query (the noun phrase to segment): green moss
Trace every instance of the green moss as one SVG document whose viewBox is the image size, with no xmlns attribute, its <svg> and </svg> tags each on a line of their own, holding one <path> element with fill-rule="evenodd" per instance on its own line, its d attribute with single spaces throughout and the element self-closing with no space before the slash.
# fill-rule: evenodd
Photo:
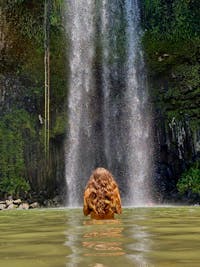
<svg viewBox="0 0 200 267">
<path fill-rule="evenodd" d="M 143 12 L 147 12 L 147 14 L 142 16 L 145 21 L 143 21 L 146 28 L 143 38 L 143 45 L 147 63 L 150 85 L 150 91 L 155 108 L 160 111 L 166 120 L 170 121 L 174 118 L 179 121 L 183 121 L 187 120 L 189 124 L 197 126 L 200 120 L 200 82 L 199 73 L 200 69 L 199 64 L 200 37 L 199 33 L 195 30 L 196 21 L 192 20 L 194 31 L 188 29 L 188 33 L 181 36 L 183 29 L 178 18 L 176 12 L 183 13 L 184 21 L 189 20 L 189 15 L 185 16 L 186 9 L 181 7 L 182 0 L 178 1 L 178 0 L 171 4 L 157 0 L 150 4 L 150 2 L 144 0 Z M 173 24 L 162 17 L 161 21 L 156 20 L 160 14 L 160 13 L 167 12 L 167 9 L 172 11 L 166 16 L 171 17 Z M 163 20 L 164 19 L 166 24 L 169 22 L 167 32 L 161 32 Z M 187 12 L 191 12 L 191 5 Z M 162 6 L 162 12 L 160 9 Z"/>
<path fill-rule="evenodd" d="M 166 1 L 160 0 L 142 0 L 142 17 L 143 27 L 154 36 L 154 39 L 163 40 L 163 39 L 174 40 L 188 40 L 195 36 L 199 36 L 200 32 L 200 25 L 198 11 L 200 7 L 200 4 L 198 0 L 189 1 L 183 0 Z"/>
<path fill-rule="evenodd" d="M 25 190 L 29 190 L 28 183 L 26 180 L 25 170 L 24 149 L 24 138 L 23 134 L 27 129 L 30 133 L 30 134 L 34 134 L 34 129 L 31 123 L 29 114 L 23 110 L 13 110 L 12 112 L 8 113 L 1 117 L 0 124 L 0 172 L 0 193 L 17 194 Z"/>
<path fill-rule="evenodd" d="M 50 16 L 48 17 L 50 24 L 50 132 L 50 137 L 54 138 L 61 135 L 59 139 L 54 140 L 50 145 L 50 155 L 48 165 L 45 158 L 44 147 L 44 0 L 35 1 L 17 0 L 6 0 L 0 2 L 0 7 L 2 11 L 2 19 L 0 22 L 0 27 L 5 33 L 5 40 L 6 44 L 2 51 L 2 59 L 0 63 L 0 71 L 2 75 L 3 87 L 7 90 L 3 111 L 0 115 L 0 180 L 5 188 L 8 183 L 13 184 L 21 183 L 22 179 L 29 182 L 32 190 L 40 191 L 41 189 L 47 190 L 47 183 L 51 184 L 51 191 L 55 190 L 54 186 L 56 182 L 55 176 L 59 172 L 56 170 L 57 162 L 63 162 L 58 157 L 62 156 L 60 150 L 58 142 L 62 142 L 65 130 L 66 118 L 64 114 L 67 91 L 67 85 L 66 59 L 65 52 L 68 46 L 65 36 L 62 17 L 63 4 L 64 0 L 56 0 L 50 1 L 51 9 Z M 62 164 L 60 163 L 59 168 L 63 168 Z M 2 189 L 1 192 L 9 190 Z M 5 103 L 9 100 L 9 104 Z M 55 150 L 57 153 L 55 157 Z"/>
<path fill-rule="evenodd" d="M 53 129 L 51 131 L 51 136 L 52 138 L 56 136 L 64 135 L 66 130 L 66 126 L 67 120 L 66 115 L 63 113 L 59 115 L 57 115 L 55 120 Z"/>
<path fill-rule="evenodd" d="M 51 79 L 50 83 L 51 95 L 51 109 L 53 110 L 57 110 L 61 111 L 63 110 L 64 102 L 66 101 L 67 91 L 67 75 L 68 77 L 67 68 L 67 59 L 66 52 L 65 52 L 68 46 L 68 44 L 64 36 L 64 32 L 62 30 L 60 33 L 53 31 L 51 33 L 51 52 L 50 64 L 51 72 Z"/>
</svg>

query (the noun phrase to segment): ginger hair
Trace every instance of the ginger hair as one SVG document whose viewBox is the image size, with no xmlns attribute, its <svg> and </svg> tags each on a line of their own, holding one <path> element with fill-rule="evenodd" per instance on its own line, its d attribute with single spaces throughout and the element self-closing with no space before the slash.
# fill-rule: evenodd
<svg viewBox="0 0 200 267">
<path fill-rule="evenodd" d="M 84 194 L 84 204 L 83 211 L 85 215 L 91 214 L 92 218 L 100 219 L 109 218 L 114 218 L 114 213 L 121 214 L 121 201 L 118 186 L 114 178 L 110 172 L 104 168 L 96 168 L 93 172 L 86 186 Z"/>
</svg>

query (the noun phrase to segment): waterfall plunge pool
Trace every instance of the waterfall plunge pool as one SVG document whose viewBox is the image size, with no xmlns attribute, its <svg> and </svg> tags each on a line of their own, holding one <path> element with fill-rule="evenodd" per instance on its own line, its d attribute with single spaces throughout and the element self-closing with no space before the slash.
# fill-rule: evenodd
<svg viewBox="0 0 200 267">
<path fill-rule="evenodd" d="M 80 267 L 121 267 L 126 266 L 157 267 L 200 266 L 200 207 L 169 207 L 129 208 L 124 208 L 123 213 L 114 220 L 102 221 L 95 221 L 83 216 L 81 209 L 44 209 L 24 211 L 1 211 L 0 216 L 0 267 L 21 267 L 25 266 L 32 267 Z"/>
</svg>

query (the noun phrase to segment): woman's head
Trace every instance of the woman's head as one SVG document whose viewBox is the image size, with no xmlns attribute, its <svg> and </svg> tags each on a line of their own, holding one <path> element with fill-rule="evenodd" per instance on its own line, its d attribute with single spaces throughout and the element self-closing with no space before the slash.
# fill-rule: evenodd
<svg viewBox="0 0 200 267">
<path fill-rule="evenodd" d="M 114 178 L 110 172 L 107 169 L 100 167 L 96 169 L 95 169 L 92 174 L 89 180 L 88 184 L 90 184 L 91 181 L 95 181 L 95 182 L 103 185 L 106 186 L 106 184 L 112 183 L 115 182 Z"/>
</svg>

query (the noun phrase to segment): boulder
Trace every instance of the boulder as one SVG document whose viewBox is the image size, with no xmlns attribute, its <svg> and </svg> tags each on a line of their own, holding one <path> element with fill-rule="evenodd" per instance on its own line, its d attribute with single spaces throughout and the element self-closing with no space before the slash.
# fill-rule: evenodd
<svg viewBox="0 0 200 267">
<path fill-rule="evenodd" d="M 33 202 L 35 203 L 31 203 L 29 206 L 30 209 L 39 208 L 39 206 L 38 202 Z"/>
<path fill-rule="evenodd" d="M 63 202 L 62 201 L 61 196 L 55 196 L 52 201 L 53 201 L 53 205 L 56 207 L 59 207 L 61 205 L 59 204 Z"/>
<path fill-rule="evenodd" d="M 10 200 L 6 200 L 5 203 L 6 201 L 6 206 L 9 207 L 12 203 L 13 205 L 13 200 L 12 199 Z"/>
<path fill-rule="evenodd" d="M 18 200 L 14 200 L 13 203 L 16 205 L 20 205 L 22 203 L 21 199 L 16 199 Z"/>
<path fill-rule="evenodd" d="M 53 200 L 49 199 L 46 199 L 44 202 L 44 206 L 48 208 L 53 207 L 54 207 L 54 205 Z"/>
<path fill-rule="evenodd" d="M 23 209 L 28 210 L 29 208 L 29 204 L 27 203 L 22 203 L 19 205 L 19 209 Z"/>
<path fill-rule="evenodd" d="M 4 210 L 6 208 L 6 204 L 2 203 L 0 203 L 0 210 Z"/>
<path fill-rule="evenodd" d="M 8 207 L 7 205 L 7 208 L 8 210 L 15 209 L 19 206 L 13 204 L 12 202 Z"/>
</svg>

